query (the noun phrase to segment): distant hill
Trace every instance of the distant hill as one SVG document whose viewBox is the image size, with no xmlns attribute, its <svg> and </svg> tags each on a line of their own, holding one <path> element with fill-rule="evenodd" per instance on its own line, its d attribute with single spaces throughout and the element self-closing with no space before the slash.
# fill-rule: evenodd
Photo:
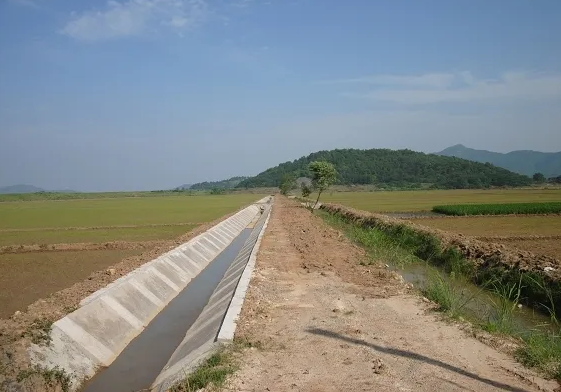
<svg viewBox="0 0 561 392">
<path fill-rule="evenodd" d="M 13 185 L 4 187 L 0 187 L 0 194 L 14 194 L 37 193 L 42 192 L 55 193 L 80 193 L 73 190 L 66 189 L 62 190 L 47 190 L 31 185 L 19 184 L 17 185 Z"/>
<path fill-rule="evenodd" d="M 179 190 L 189 190 L 191 188 L 192 184 L 184 184 L 180 186 L 174 189 Z"/>
<path fill-rule="evenodd" d="M 46 190 L 31 185 L 19 184 L 18 185 L 14 185 L 2 187 L 0 187 L 0 194 L 9 194 L 26 193 L 30 193 L 43 192 Z"/>
<path fill-rule="evenodd" d="M 561 175 L 561 152 L 551 153 L 547 153 L 528 150 L 520 150 L 507 153 L 500 153 L 483 150 L 472 149 L 459 144 L 448 148 L 436 154 L 446 156 L 452 156 L 482 163 L 488 162 L 511 171 L 529 176 L 531 176 L 535 173 L 542 173 L 546 178 L 555 177 Z"/>
<path fill-rule="evenodd" d="M 194 190 L 199 190 L 222 189 L 231 189 L 236 187 L 239 183 L 248 178 L 249 177 L 240 176 L 236 177 L 233 177 L 226 180 L 218 181 L 205 182 L 197 183 L 192 185 L 187 189 Z"/>
<path fill-rule="evenodd" d="M 339 174 L 338 184 L 348 185 L 355 184 L 368 184 L 400 186 L 427 184 L 440 188 L 480 188 L 492 186 L 523 186 L 531 184 L 531 178 L 492 165 L 480 163 L 457 158 L 404 150 L 374 149 L 367 150 L 349 149 L 339 149 L 328 151 L 320 151 L 294 161 L 283 163 L 275 167 L 268 169 L 254 177 L 248 178 L 238 184 L 238 188 L 269 187 L 279 186 L 283 175 L 290 175 L 295 178 L 304 177 L 310 177 L 308 170 L 308 163 L 317 160 L 324 160 L 334 164 Z"/>
</svg>

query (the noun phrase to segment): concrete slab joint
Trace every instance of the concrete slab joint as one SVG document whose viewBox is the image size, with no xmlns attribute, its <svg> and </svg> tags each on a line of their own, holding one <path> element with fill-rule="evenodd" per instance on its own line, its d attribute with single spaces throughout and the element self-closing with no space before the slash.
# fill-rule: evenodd
<svg viewBox="0 0 561 392">
<path fill-rule="evenodd" d="M 269 198 L 264 198 L 240 211 L 203 233 L 174 249 L 147 263 L 82 300 L 78 309 L 70 314 L 54 323 L 51 332 L 51 342 L 48 346 L 32 344 L 28 350 L 31 361 L 34 365 L 50 368 L 59 367 L 71 376 L 73 391 L 84 381 L 92 377 L 100 367 L 110 365 L 132 339 L 139 335 L 155 316 L 174 298 L 219 254 L 235 239 L 260 211 L 258 203 L 266 203 Z"/>
</svg>

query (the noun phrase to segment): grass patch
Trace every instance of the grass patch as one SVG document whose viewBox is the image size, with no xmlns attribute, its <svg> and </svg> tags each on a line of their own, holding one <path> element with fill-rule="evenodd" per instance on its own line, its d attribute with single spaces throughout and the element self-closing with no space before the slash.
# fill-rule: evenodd
<svg viewBox="0 0 561 392">
<path fill-rule="evenodd" d="M 476 215 L 498 215 L 521 214 L 546 214 L 561 213 L 561 202 L 546 202 L 544 203 L 535 202 L 531 203 L 513 203 L 491 204 L 466 204 L 444 205 L 439 205 L 432 208 L 433 212 L 449 215 L 457 216 Z"/>
<path fill-rule="evenodd" d="M 518 306 L 520 299 L 523 275 L 520 275 L 520 280 L 516 283 L 502 283 L 499 281 L 493 281 L 489 282 L 490 289 L 494 295 L 490 300 L 493 311 L 488 316 L 486 322 L 482 324 L 483 329 L 489 332 L 495 332 L 512 335 L 518 333 L 517 329 L 514 322 L 514 313 Z"/>
<path fill-rule="evenodd" d="M 344 232 L 347 237 L 357 244 L 365 248 L 368 252 L 369 258 L 360 262 L 363 265 L 369 265 L 378 262 L 387 262 L 401 267 L 405 265 L 419 260 L 413 255 L 402 248 L 402 244 L 380 231 L 375 229 L 367 229 L 346 223 L 340 216 L 327 213 L 320 210 L 318 212 L 324 220 L 332 226 Z"/>
<path fill-rule="evenodd" d="M 21 382 L 33 376 L 38 376 L 42 377 L 47 387 L 52 388 L 60 387 L 63 392 L 69 392 L 71 385 L 71 380 L 69 375 L 65 373 L 63 369 L 56 367 L 52 369 L 49 369 L 38 366 L 32 368 L 24 370 L 18 373 L 17 377 L 17 381 Z"/>
<path fill-rule="evenodd" d="M 438 304 L 439 310 L 445 313 L 452 318 L 457 318 L 465 314 L 465 308 L 475 299 L 476 293 L 468 291 L 465 283 L 455 282 L 459 279 L 453 273 L 448 276 L 438 272 L 434 272 L 429 277 L 422 291 L 425 297 Z"/>
<path fill-rule="evenodd" d="M 194 392 L 211 385 L 217 389 L 223 386 L 228 376 L 234 373 L 236 369 L 233 364 L 233 360 L 230 353 L 224 351 L 220 351 L 211 356 L 192 373 L 186 376 L 184 380 L 174 386 L 169 390 L 172 392 Z"/>
<path fill-rule="evenodd" d="M 42 345 L 46 345 L 50 344 L 51 340 L 50 332 L 52 327 L 53 321 L 49 319 L 44 318 L 42 319 L 35 319 L 33 323 L 29 327 L 23 334 L 24 336 L 28 336 L 34 344 Z"/>
<path fill-rule="evenodd" d="M 551 333 L 547 334 L 541 333 L 533 333 L 523 338 L 525 344 L 517 350 L 515 357 L 525 366 L 537 368 L 544 372 L 548 376 L 561 381 L 561 339 L 559 335 Z"/>
</svg>

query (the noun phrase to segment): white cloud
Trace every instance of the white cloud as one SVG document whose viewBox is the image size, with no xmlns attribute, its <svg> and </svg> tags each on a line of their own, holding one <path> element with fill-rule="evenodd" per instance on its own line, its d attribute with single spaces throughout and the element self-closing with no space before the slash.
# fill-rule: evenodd
<svg viewBox="0 0 561 392">
<path fill-rule="evenodd" d="M 371 86 L 368 92 L 344 92 L 344 96 L 364 98 L 376 102 L 385 102 L 397 104 L 414 105 L 454 102 L 468 102 L 498 100 L 534 100 L 561 97 L 561 74 L 545 74 L 525 72 L 505 72 L 498 78 L 489 80 L 479 79 L 469 72 L 460 72 L 458 73 L 439 73 L 419 75 L 377 75 L 369 77 L 326 82 L 324 83 L 349 84 L 358 84 Z"/>
<path fill-rule="evenodd" d="M 61 32 L 66 35 L 75 39 L 85 41 L 98 41 L 140 35 L 150 31 L 157 30 L 163 26 L 178 30 L 182 30 L 195 27 L 203 22 L 208 14 L 208 7 L 205 0 L 141 0 L 113 1 L 108 2 L 104 10 L 90 11 L 74 15 Z"/>
</svg>

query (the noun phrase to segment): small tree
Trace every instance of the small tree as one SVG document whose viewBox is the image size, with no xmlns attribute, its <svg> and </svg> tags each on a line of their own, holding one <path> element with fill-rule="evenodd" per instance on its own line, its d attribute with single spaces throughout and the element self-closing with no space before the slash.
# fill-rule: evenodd
<svg viewBox="0 0 561 392">
<path fill-rule="evenodd" d="M 280 190 L 281 194 L 286 195 L 288 195 L 289 192 L 296 187 L 296 183 L 293 177 L 289 175 L 284 175 L 281 181 Z"/>
<path fill-rule="evenodd" d="M 302 197 L 304 198 L 308 198 L 312 192 L 312 189 L 306 183 L 302 182 L 301 185 L 301 189 Z"/>
<path fill-rule="evenodd" d="M 544 183 L 546 180 L 545 176 L 541 173 L 538 172 L 533 175 L 533 181 L 537 183 Z"/>
<path fill-rule="evenodd" d="M 331 163 L 323 161 L 314 161 L 309 164 L 309 169 L 312 174 L 312 182 L 313 186 L 318 192 L 318 196 L 314 205 L 312 211 L 314 210 L 318 203 L 322 192 L 326 190 L 329 186 L 335 182 L 337 178 L 337 172 L 335 168 Z"/>
</svg>

